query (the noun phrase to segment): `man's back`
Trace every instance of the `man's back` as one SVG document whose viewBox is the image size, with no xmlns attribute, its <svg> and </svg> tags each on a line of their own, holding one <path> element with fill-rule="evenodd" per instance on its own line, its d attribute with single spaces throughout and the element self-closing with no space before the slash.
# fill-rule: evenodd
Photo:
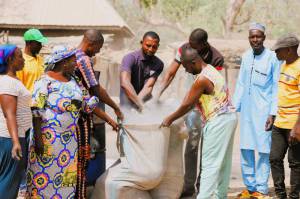
<svg viewBox="0 0 300 199">
<path fill-rule="evenodd" d="M 199 100 L 199 102 L 198 106 L 200 110 L 202 117 L 202 121 L 204 125 L 206 122 L 214 117 L 223 113 L 229 112 L 231 108 L 231 103 L 229 99 L 229 94 L 228 89 L 226 85 L 225 80 L 222 76 L 215 68 L 210 65 L 207 65 L 201 72 L 198 76 L 197 78 L 201 77 L 202 76 L 208 79 L 212 83 L 214 87 L 213 92 L 212 94 L 202 94 Z"/>
</svg>

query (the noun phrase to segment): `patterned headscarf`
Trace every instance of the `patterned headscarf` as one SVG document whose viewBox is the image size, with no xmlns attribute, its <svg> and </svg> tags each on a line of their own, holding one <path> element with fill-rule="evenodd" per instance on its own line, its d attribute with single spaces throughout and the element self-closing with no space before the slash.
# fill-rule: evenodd
<svg viewBox="0 0 300 199">
<path fill-rule="evenodd" d="M 68 49 L 67 47 L 61 46 L 57 46 L 56 48 L 55 46 L 51 54 L 47 57 L 45 61 L 46 68 L 47 72 L 49 70 L 53 70 L 55 66 L 55 64 L 69 57 L 70 57 L 76 53 L 75 49 Z"/>
<path fill-rule="evenodd" d="M 0 45 L 0 73 L 2 73 L 6 71 L 7 67 L 7 62 L 8 58 L 12 56 L 17 47 L 18 46 L 10 44 L 6 44 L 4 45 Z"/>
</svg>

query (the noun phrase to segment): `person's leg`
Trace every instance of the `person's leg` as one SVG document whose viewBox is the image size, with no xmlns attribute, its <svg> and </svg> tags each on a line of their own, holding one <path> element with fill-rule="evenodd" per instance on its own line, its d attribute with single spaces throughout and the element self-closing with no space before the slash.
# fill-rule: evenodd
<svg viewBox="0 0 300 199">
<path fill-rule="evenodd" d="M 227 190 L 225 187 L 228 186 L 229 181 L 228 180 L 229 178 L 225 177 L 225 179 L 220 179 L 220 172 L 223 167 L 225 162 L 231 166 L 231 160 L 225 160 L 226 155 L 227 151 L 229 153 L 228 149 L 232 139 L 233 133 L 236 127 L 237 118 L 235 113 L 229 113 L 218 116 L 207 123 L 203 131 L 203 142 L 202 161 L 202 165 L 200 183 L 200 191 L 196 199 L 211 199 L 213 195 L 216 191 L 219 195 L 227 195 L 223 193 Z M 218 184 L 220 189 L 217 191 Z M 225 189 L 226 190 L 222 190 L 221 187 Z"/>
<path fill-rule="evenodd" d="M 219 180 L 216 192 L 215 193 L 216 198 L 221 199 L 227 198 L 227 194 L 229 185 L 231 172 L 232 164 L 232 154 L 233 148 L 234 138 L 236 126 L 233 122 L 233 124 L 228 124 L 227 129 L 227 133 L 231 134 L 230 142 L 228 143 L 227 148 L 223 162 L 223 165 L 220 171 L 219 178 Z"/>
<path fill-rule="evenodd" d="M 22 152 L 23 157 L 19 160 L 14 160 L 11 155 L 12 145 L 13 147 L 12 142 L 10 138 L 6 138 L 0 137 L 0 146 L 1 144 L 0 153 L 0 192 L 2 196 L 0 197 L 4 197 L 4 193 L 6 199 L 13 199 L 17 198 L 18 191 L 21 179 L 22 176 L 20 175 L 19 171 L 23 171 L 24 167 L 24 155 L 25 139 L 23 138 L 19 138 L 22 149 L 23 154 Z"/>
<path fill-rule="evenodd" d="M 20 184 L 19 193 L 20 191 L 22 195 L 21 196 L 25 195 L 27 185 L 26 174 L 28 158 L 28 151 L 30 139 L 30 129 L 25 132 L 25 147 L 24 151 L 25 157 L 24 155 L 25 161 L 25 166 L 24 171 L 22 175 L 22 179 Z"/>
<path fill-rule="evenodd" d="M 290 177 L 290 187 L 291 185 L 289 196 L 290 199 L 299 199 L 300 187 L 300 142 L 298 142 L 298 143 L 294 145 L 289 147 L 288 152 L 288 156 L 289 166 L 291 170 Z"/>
<path fill-rule="evenodd" d="M 275 127 L 273 127 L 272 134 L 272 141 L 270 155 L 270 159 L 271 171 L 274 184 L 275 192 L 278 198 L 287 198 L 286 191 L 284 180 L 285 180 L 284 167 L 283 161 L 288 148 L 288 142 L 285 135 L 288 132 L 286 132 L 282 129 Z"/>
<path fill-rule="evenodd" d="M 192 110 L 188 115 L 185 121 L 187 128 L 188 128 L 189 136 L 186 144 L 184 158 L 185 165 L 184 184 L 182 195 L 183 196 L 190 196 L 194 194 L 195 192 L 195 182 L 197 177 L 197 173 L 198 153 L 199 143 L 201 132 L 201 126 L 200 117 L 198 113 L 196 111 Z"/>
<path fill-rule="evenodd" d="M 197 195 L 199 193 L 200 185 L 201 170 L 202 166 L 202 160 L 201 156 L 202 158 L 203 143 L 203 137 L 201 134 L 199 143 L 199 150 L 198 154 L 200 155 L 198 155 L 199 161 L 199 169 L 200 167 L 199 171 L 196 182 Z"/>
<path fill-rule="evenodd" d="M 270 173 L 270 164 L 269 160 L 270 154 L 266 153 L 260 153 L 259 151 L 258 156 L 258 157 L 256 169 L 256 191 L 257 191 L 263 194 L 267 195 L 269 190 L 268 189 L 268 181 Z"/>
<path fill-rule="evenodd" d="M 241 169 L 242 173 L 243 181 L 247 189 L 247 190 L 252 192 L 256 191 L 256 187 L 255 168 L 255 151 L 253 150 L 241 149 Z"/>
</svg>

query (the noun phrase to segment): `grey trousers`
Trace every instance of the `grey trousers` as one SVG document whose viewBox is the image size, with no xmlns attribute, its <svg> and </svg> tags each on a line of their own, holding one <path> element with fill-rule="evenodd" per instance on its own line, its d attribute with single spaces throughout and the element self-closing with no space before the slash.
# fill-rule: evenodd
<svg viewBox="0 0 300 199">
<path fill-rule="evenodd" d="M 198 167 L 197 162 L 198 164 L 198 155 L 199 143 L 201 136 L 202 131 L 200 115 L 199 111 L 195 109 L 193 109 L 193 110 L 189 112 L 185 120 L 185 123 L 187 127 L 189 135 L 186 145 L 184 157 L 185 168 L 183 192 L 188 193 L 195 193 L 195 191 L 199 189 L 200 180 L 200 176 L 198 172 L 197 174 Z M 195 189 L 195 184 L 196 186 L 196 190 Z"/>
</svg>

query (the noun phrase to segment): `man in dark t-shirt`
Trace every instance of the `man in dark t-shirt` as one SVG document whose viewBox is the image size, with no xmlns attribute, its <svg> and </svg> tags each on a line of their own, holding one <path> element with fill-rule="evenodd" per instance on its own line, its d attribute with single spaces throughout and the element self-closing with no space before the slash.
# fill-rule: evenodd
<svg viewBox="0 0 300 199">
<path fill-rule="evenodd" d="M 208 38 L 207 32 L 204 30 L 200 28 L 196 29 L 191 33 L 189 38 L 189 42 L 184 44 L 180 47 L 178 49 L 176 53 L 175 58 L 171 64 L 166 72 L 166 74 L 163 79 L 162 84 L 160 87 L 159 94 L 159 98 L 165 90 L 170 84 L 174 78 L 178 70 L 181 65 L 181 61 L 180 61 L 182 49 L 184 46 L 189 45 L 193 48 L 197 50 L 199 54 L 205 62 L 205 63 L 209 64 L 213 66 L 218 70 L 222 70 L 224 63 L 224 59 L 220 52 L 215 48 L 209 44 L 207 40 Z"/>
<path fill-rule="evenodd" d="M 200 52 L 198 52 L 201 56 L 205 63 L 208 63 L 213 66 L 218 70 L 222 70 L 224 62 L 224 59 L 220 52 L 208 43 L 206 44 L 209 45 Z M 190 43 L 186 43 L 179 47 L 176 53 L 174 61 L 181 65 L 181 61 L 180 60 L 183 47 L 184 48 L 186 48 L 186 46 L 191 46 Z"/>
<path fill-rule="evenodd" d="M 206 63 L 212 65 L 218 70 L 222 70 L 224 62 L 224 59 L 220 52 L 210 45 L 207 40 L 208 38 L 207 32 L 202 29 L 198 28 L 191 32 L 189 39 L 189 42 L 182 45 L 177 51 L 174 59 L 166 72 L 161 85 L 160 86 L 158 99 L 170 84 L 174 78 L 178 70 L 181 65 L 181 57 L 182 49 L 186 47 L 186 46 L 190 46 L 198 51 L 198 53 Z M 189 137 L 187 141 L 185 152 L 185 167 L 184 186 L 183 191 L 181 197 L 192 196 L 195 192 L 195 183 L 198 190 L 199 188 L 199 173 L 197 176 L 198 148 L 200 139 L 201 131 L 201 125 L 200 116 L 198 111 L 194 109 L 187 114 L 186 121 L 186 125 L 189 131 Z M 193 82 L 189 76 L 187 79 L 190 82 L 191 86 Z M 198 179 L 196 183 L 196 181 L 198 175 Z"/>
<path fill-rule="evenodd" d="M 143 103 L 151 98 L 152 89 L 158 77 L 162 71 L 164 64 L 155 54 L 159 46 L 159 37 L 157 33 L 150 31 L 145 33 L 141 42 L 141 49 L 135 51 L 125 55 L 122 61 L 120 71 L 121 72 L 120 77 L 121 90 L 120 91 L 120 102 L 121 106 L 126 106 L 133 107 L 142 112 L 143 107 Z"/>
</svg>

